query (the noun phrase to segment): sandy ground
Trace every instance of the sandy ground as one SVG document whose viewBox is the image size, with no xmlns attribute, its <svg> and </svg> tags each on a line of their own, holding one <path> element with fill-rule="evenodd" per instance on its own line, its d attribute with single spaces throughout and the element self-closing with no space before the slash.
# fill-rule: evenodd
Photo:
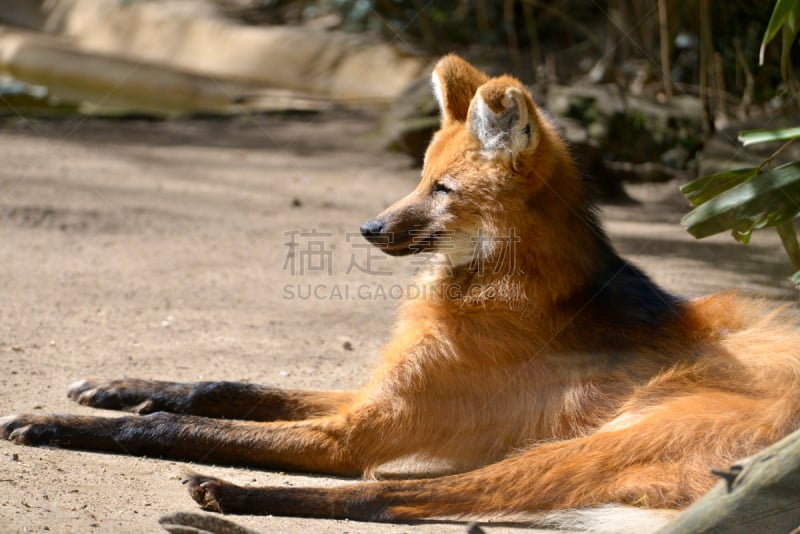
<svg viewBox="0 0 800 534">
<path fill-rule="evenodd" d="M 376 361 L 376 350 L 387 337 L 398 297 L 408 282 L 413 260 L 372 255 L 356 233 L 358 225 L 413 188 L 418 175 L 403 156 L 381 152 L 373 121 L 366 117 L 311 115 L 169 122 L 81 120 L 46 122 L 9 118 L 0 125 L 0 414 L 19 412 L 99 413 L 70 402 L 64 394 L 69 383 L 86 376 L 155 378 L 184 381 L 215 379 L 241 380 L 286 386 L 347 388 L 357 386 Z M 232 468 L 196 466 L 181 462 L 16 446 L 4 441 L 0 447 L 0 529 L 5 532 L 159 532 L 156 519 L 165 512 L 198 510 L 179 482 L 188 467 L 243 483 L 283 485 L 338 484 L 339 480 Z M 648 201 L 637 206 L 604 208 L 614 243 L 672 291 L 693 295 L 733 286 L 785 301 L 796 296 L 785 278 L 788 268 L 776 236 L 759 234 L 748 248 L 734 244 L 727 235 L 697 243 L 679 227 L 680 209 L 671 188 L 639 188 L 633 194 Z M 243 516 L 235 521 L 264 532 L 463 532 L 459 524 L 409 526 Z"/>
</svg>

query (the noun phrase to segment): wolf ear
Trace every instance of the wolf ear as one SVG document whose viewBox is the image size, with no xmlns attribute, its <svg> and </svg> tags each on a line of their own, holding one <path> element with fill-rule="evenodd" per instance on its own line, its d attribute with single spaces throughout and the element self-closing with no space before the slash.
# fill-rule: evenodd
<svg viewBox="0 0 800 534">
<path fill-rule="evenodd" d="M 538 141 L 537 124 L 533 115 L 530 98 L 517 81 L 506 76 L 493 79 L 479 88 L 470 106 L 467 120 L 468 126 L 480 142 L 483 151 L 490 155 L 504 154 L 515 156 L 524 150 L 535 148 Z"/>
<path fill-rule="evenodd" d="M 441 58 L 435 67 L 432 76 L 433 90 L 439 104 L 443 123 L 450 121 L 465 122 L 471 101 L 477 89 L 488 80 L 487 76 L 455 54 L 450 54 Z"/>
</svg>

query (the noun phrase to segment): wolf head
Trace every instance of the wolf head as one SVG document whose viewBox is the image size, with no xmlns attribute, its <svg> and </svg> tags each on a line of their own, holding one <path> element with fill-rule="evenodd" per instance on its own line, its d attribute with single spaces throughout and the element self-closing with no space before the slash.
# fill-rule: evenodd
<svg viewBox="0 0 800 534">
<path fill-rule="evenodd" d="M 436 252 L 447 255 L 451 265 L 473 264 L 497 255 L 497 245 L 507 239 L 529 239 L 537 221 L 536 210 L 531 210 L 531 203 L 541 190 L 549 187 L 554 175 L 561 174 L 564 182 L 574 181 L 576 174 L 564 145 L 552 126 L 535 105 L 529 93 L 519 81 L 509 76 L 490 78 L 457 56 L 449 54 L 440 60 L 433 71 L 432 84 L 441 112 L 441 128 L 434 136 L 426 152 L 422 178 L 416 189 L 361 227 L 364 237 L 390 255 Z M 562 183 L 557 186 L 568 203 L 576 186 Z"/>
<path fill-rule="evenodd" d="M 522 153 L 535 149 L 538 136 L 539 125 L 535 116 L 535 107 L 530 96 L 520 82 L 509 76 L 491 79 L 457 56 L 450 54 L 439 61 L 432 75 L 432 86 L 441 111 L 443 127 L 451 126 L 455 123 L 463 123 L 478 141 L 485 156 L 490 159 L 496 156 L 519 157 Z"/>
</svg>

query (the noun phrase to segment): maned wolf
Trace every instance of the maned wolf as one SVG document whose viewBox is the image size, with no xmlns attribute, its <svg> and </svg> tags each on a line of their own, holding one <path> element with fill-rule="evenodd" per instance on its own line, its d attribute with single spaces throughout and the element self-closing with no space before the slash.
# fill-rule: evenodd
<svg viewBox="0 0 800 534">
<path fill-rule="evenodd" d="M 355 391 L 288 390 L 230 382 L 174 383 L 140 380 L 85 380 L 72 386 L 68 395 L 81 404 L 138 413 L 116 419 L 65 415 L 15 415 L 0 420 L 3 437 L 21 444 L 58 446 L 344 476 L 369 476 L 386 463 L 408 457 L 445 463 L 449 474 L 430 478 L 365 482 L 337 488 L 241 487 L 200 474 L 187 479 L 190 495 L 205 509 L 229 513 L 286 515 L 400 522 L 435 517 L 494 517 L 618 503 L 663 508 L 683 508 L 716 483 L 711 468 L 724 468 L 800 427 L 800 331 L 786 314 L 728 292 L 688 301 L 671 296 L 615 253 L 597 219 L 564 142 L 521 84 L 509 75 L 491 79 L 454 55 L 443 57 L 433 72 L 433 86 L 441 108 L 441 128 L 428 147 L 421 181 L 415 190 L 360 228 L 365 238 L 389 254 L 446 253 L 447 258 L 417 282 L 426 290 L 402 305 L 395 333 L 383 352 L 383 362 L 363 389 Z"/>
</svg>

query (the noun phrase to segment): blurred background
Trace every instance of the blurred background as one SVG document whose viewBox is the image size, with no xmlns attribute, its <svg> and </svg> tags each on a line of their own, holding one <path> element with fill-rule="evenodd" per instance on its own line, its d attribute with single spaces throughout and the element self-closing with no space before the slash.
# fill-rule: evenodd
<svg viewBox="0 0 800 534">
<path fill-rule="evenodd" d="M 558 116 L 582 166 L 593 176 L 606 199 L 626 200 L 620 182 L 661 182 L 707 174 L 746 159 L 742 164 L 754 164 L 735 142 L 735 131 L 768 121 L 772 128 L 791 122 L 797 108 L 793 72 L 785 81 L 781 76 L 779 42 L 766 48 L 763 66 L 758 66 L 759 48 L 772 10 L 768 3 L 746 1 L 609 0 L 605 1 L 548 0 L 85 0 L 0 0 L 0 114 L 44 117 L 68 114 L 170 118 L 200 114 L 230 115 L 282 111 L 319 111 L 344 108 L 375 110 L 387 147 L 407 152 L 417 165 L 437 121 L 427 77 L 437 56 L 454 50 L 492 74 L 511 72 L 530 85 L 538 101 Z"/>
<path fill-rule="evenodd" d="M 357 228 L 418 183 L 423 150 L 440 121 L 430 86 L 430 70 L 440 54 L 456 52 L 491 74 L 515 73 L 557 120 L 587 178 L 602 199 L 603 221 L 615 247 L 672 293 L 693 296 L 731 288 L 796 304 L 800 252 L 792 219 L 800 213 L 800 164 L 796 146 L 797 128 L 760 136 L 764 143 L 743 147 L 738 132 L 800 125 L 796 75 L 800 0 L 491 0 L 0 0 L 0 366 L 0 413 L 96 413 L 66 398 L 66 385 L 87 376 L 156 378 L 166 380 L 241 380 L 314 390 L 360 386 L 393 325 L 397 301 L 411 288 L 420 257 L 387 257 L 362 239 Z M 157 532 L 159 515 L 196 508 L 180 484 L 187 466 L 179 462 L 44 449 L 28 450 L 0 442 L 0 524 L 16 532 Z M 262 532 L 464 532 L 458 524 L 386 525 L 248 516 L 236 521 Z M 243 485 L 336 484 L 331 480 L 217 466 L 212 473 Z M 692 225 L 680 225 L 692 202 L 705 212 Z M 776 28 L 759 65 L 760 48 L 769 27 Z M 742 247 L 752 229 L 774 225 Z"/>
</svg>

